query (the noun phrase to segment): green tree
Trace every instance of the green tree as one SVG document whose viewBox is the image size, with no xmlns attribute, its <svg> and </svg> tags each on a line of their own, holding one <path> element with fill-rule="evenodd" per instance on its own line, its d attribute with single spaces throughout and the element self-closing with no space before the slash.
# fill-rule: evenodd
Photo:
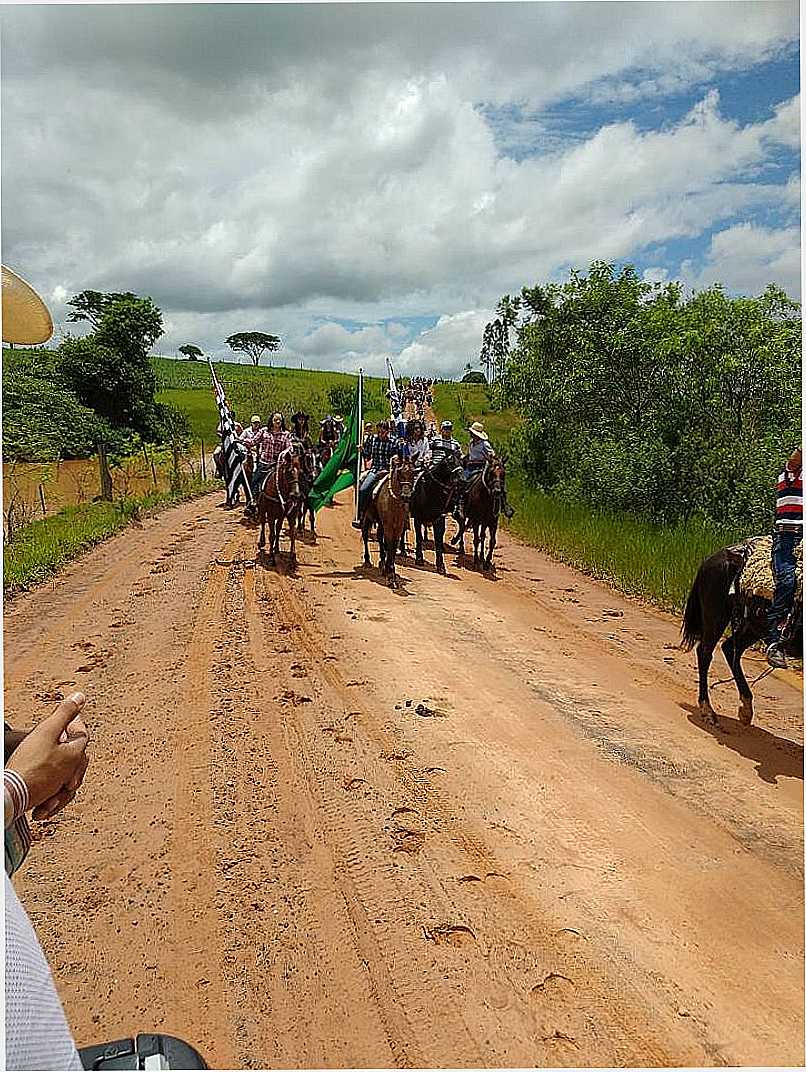
<svg viewBox="0 0 806 1072">
<path fill-rule="evenodd" d="M 253 364 L 257 367 L 264 352 L 275 352 L 281 347 L 281 339 L 277 336 L 261 332 L 237 332 L 226 339 L 227 345 L 235 352 L 243 352 L 248 354 Z"/>
<path fill-rule="evenodd" d="M 147 438 L 155 433 L 157 424 L 154 398 L 156 383 L 148 352 L 162 332 L 162 318 L 160 312 L 150 299 L 126 294 L 107 296 L 110 300 L 102 302 L 100 318 L 94 331 L 81 338 L 68 337 L 59 348 L 59 375 L 84 405 L 92 409 L 113 427 L 132 429 Z"/>
<path fill-rule="evenodd" d="M 677 285 L 646 282 L 629 265 L 617 271 L 612 265 L 594 261 L 586 275 L 573 270 L 565 282 L 523 288 L 519 303 L 506 296 L 498 306 L 499 318 L 485 332 L 488 347 L 505 346 L 510 331 L 515 330 L 515 346 L 507 352 L 494 390 L 497 402 L 518 406 L 526 419 L 516 438 L 520 462 L 535 483 L 604 507 L 636 512 L 659 522 L 671 522 L 699 512 L 713 520 L 763 527 L 769 514 L 772 479 L 800 428 L 801 324 L 798 305 L 773 286 L 756 298 L 730 298 L 716 285 L 684 302 Z"/>
<path fill-rule="evenodd" d="M 131 292 L 119 293 L 114 292 L 108 293 L 91 290 L 85 290 L 72 298 L 66 304 L 72 307 L 73 311 L 67 315 L 67 322 L 73 322 L 88 321 L 94 328 L 98 327 L 104 312 L 108 305 L 116 300 L 136 297 Z"/>
<path fill-rule="evenodd" d="M 197 360 L 203 356 L 203 351 L 195 345 L 188 343 L 178 348 L 178 352 L 183 354 L 190 360 Z"/>
</svg>

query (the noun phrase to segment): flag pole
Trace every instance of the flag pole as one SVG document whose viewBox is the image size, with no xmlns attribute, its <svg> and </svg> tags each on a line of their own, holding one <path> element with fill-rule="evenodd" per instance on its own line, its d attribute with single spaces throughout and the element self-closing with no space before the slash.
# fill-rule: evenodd
<svg viewBox="0 0 806 1072">
<path fill-rule="evenodd" d="M 363 439 L 363 371 L 359 368 L 359 385 L 357 419 L 357 448 L 355 489 L 354 518 L 355 522 L 359 520 L 358 508 L 359 496 L 359 486 L 361 478 L 361 466 Z"/>
</svg>

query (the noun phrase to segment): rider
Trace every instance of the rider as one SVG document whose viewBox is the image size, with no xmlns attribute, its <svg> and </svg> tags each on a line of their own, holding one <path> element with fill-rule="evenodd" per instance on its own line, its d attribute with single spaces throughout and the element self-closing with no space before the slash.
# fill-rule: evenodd
<svg viewBox="0 0 806 1072">
<path fill-rule="evenodd" d="M 333 420 L 335 425 L 336 437 L 336 444 L 339 443 L 344 433 L 344 418 L 340 415 L 334 415 Z"/>
<path fill-rule="evenodd" d="M 470 439 L 467 455 L 463 458 L 464 472 L 464 484 L 457 504 L 456 517 L 458 521 L 463 518 L 464 500 L 471 481 L 476 473 L 483 471 L 485 467 L 495 456 L 495 452 L 482 423 L 477 421 L 469 427 Z M 501 510 L 505 517 L 510 518 L 515 514 L 507 499 L 505 483 L 502 479 L 502 503 Z"/>
<path fill-rule="evenodd" d="M 364 457 L 370 461 L 370 467 L 363 477 L 359 487 L 358 506 L 358 520 L 352 522 L 354 527 L 361 528 L 363 515 L 370 497 L 373 488 L 380 478 L 389 471 L 390 464 L 400 456 L 403 446 L 397 437 L 390 435 L 390 426 L 388 421 L 380 421 L 377 427 L 378 433 L 372 437 L 368 452 L 364 451 Z"/>
<path fill-rule="evenodd" d="M 320 430 L 318 446 L 320 454 L 327 448 L 334 450 L 338 441 L 338 431 L 335 420 L 329 413 L 320 423 Z"/>
<path fill-rule="evenodd" d="M 254 516 L 257 511 L 257 500 L 264 481 L 276 464 L 279 457 L 284 451 L 292 447 L 291 435 L 285 428 L 285 423 L 282 414 L 278 412 L 272 415 L 271 428 L 263 427 L 253 439 L 253 446 L 257 451 L 258 460 L 251 479 L 251 489 L 254 502 L 246 507 L 245 516 Z"/>
<path fill-rule="evenodd" d="M 777 499 L 772 551 L 772 561 L 775 584 L 773 601 L 768 614 L 768 644 L 766 654 L 769 665 L 778 668 L 786 668 L 782 639 L 782 630 L 793 605 L 796 581 L 795 549 L 802 541 L 803 529 L 802 449 L 799 445 L 792 453 L 777 481 Z"/>
<path fill-rule="evenodd" d="M 449 457 L 461 464 L 461 446 L 453 437 L 453 423 L 448 419 L 442 421 L 440 426 L 441 436 L 435 436 L 429 443 L 429 459 L 432 463 L 438 461 L 443 457 Z"/>
<path fill-rule="evenodd" d="M 365 422 L 364 427 L 364 436 L 361 449 L 361 455 L 365 467 L 368 466 L 371 456 L 371 447 L 375 432 L 375 426 L 370 422 Z"/>
<path fill-rule="evenodd" d="M 418 420 L 409 422 L 408 429 L 408 445 L 409 455 L 415 469 L 421 469 L 429 452 L 429 444 L 424 434 L 424 426 L 422 422 Z"/>
</svg>

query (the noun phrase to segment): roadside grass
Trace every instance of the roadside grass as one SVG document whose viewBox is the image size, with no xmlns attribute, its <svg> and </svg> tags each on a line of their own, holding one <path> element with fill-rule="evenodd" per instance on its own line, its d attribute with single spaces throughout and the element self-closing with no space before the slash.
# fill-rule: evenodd
<svg viewBox="0 0 806 1072">
<path fill-rule="evenodd" d="M 696 572 L 703 559 L 720 548 L 740 541 L 751 533 L 694 520 L 672 527 L 656 527 L 639 518 L 596 511 L 582 503 L 559 500 L 539 490 L 527 486 L 521 473 L 513 472 L 508 475 L 508 493 L 517 514 L 505 527 L 525 541 L 544 550 L 553 557 L 609 584 L 627 594 L 647 600 L 670 612 L 679 613 L 683 608 Z"/>
<path fill-rule="evenodd" d="M 179 490 L 150 493 L 140 498 L 119 500 L 115 502 L 100 502 L 68 507 L 53 516 L 35 521 L 21 530 L 11 543 L 3 547 L 3 590 L 5 599 L 44 581 L 64 565 L 85 551 L 120 531 L 143 516 L 205 494 L 220 487 L 220 482 L 195 480 L 186 481 Z"/>
</svg>

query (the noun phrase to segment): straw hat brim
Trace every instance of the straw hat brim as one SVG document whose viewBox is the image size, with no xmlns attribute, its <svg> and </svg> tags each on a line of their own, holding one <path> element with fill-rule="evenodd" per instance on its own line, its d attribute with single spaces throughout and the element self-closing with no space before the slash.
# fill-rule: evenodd
<svg viewBox="0 0 806 1072">
<path fill-rule="evenodd" d="M 469 431 L 471 435 L 476 437 L 484 441 L 489 441 L 489 438 L 487 434 L 484 430 L 477 430 L 470 426 Z"/>
<path fill-rule="evenodd" d="M 53 334 L 53 323 L 49 312 L 44 302 L 32 287 L 19 276 L 3 265 L 2 270 L 2 337 L 4 342 L 23 345 L 37 345 L 48 341 Z"/>
</svg>

